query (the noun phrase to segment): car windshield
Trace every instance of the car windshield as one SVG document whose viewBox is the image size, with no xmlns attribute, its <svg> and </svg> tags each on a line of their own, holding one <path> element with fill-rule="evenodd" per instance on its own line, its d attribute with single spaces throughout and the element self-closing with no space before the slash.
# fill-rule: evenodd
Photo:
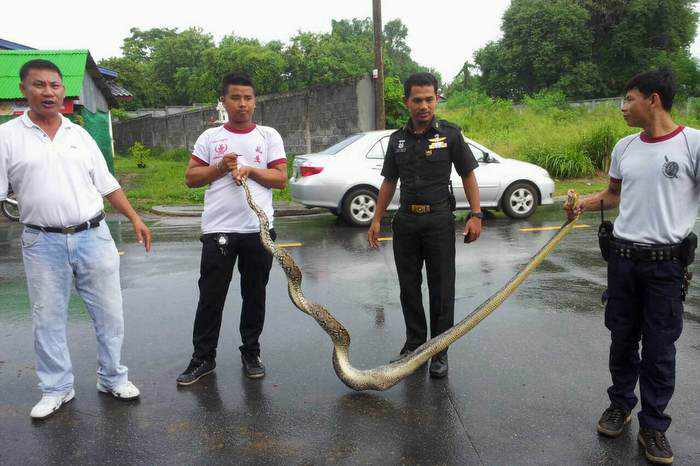
<svg viewBox="0 0 700 466">
<path fill-rule="evenodd" d="M 336 154 L 345 148 L 359 139 L 364 135 L 360 133 L 361 134 L 354 134 L 322 151 L 318 154 L 332 155 Z"/>
</svg>

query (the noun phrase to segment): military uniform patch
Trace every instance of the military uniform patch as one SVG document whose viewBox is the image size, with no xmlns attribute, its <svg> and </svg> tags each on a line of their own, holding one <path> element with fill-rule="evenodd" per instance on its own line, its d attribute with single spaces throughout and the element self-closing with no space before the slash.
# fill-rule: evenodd
<svg viewBox="0 0 700 466">
<path fill-rule="evenodd" d="M 401 153 L 406 152 L 405 140 L 404 139 L 400 139 L 399 141 L 398 139 L 396 150 L 394 150 L 398 153 Z"/>
<path fill-rule="evenodd" d="M 434 150 L 433 149 L 447 148 L 446 137 L 442 137 L 438 134 L 436 134 L 434 138 L 428 139 L 429 144 L 428 149 Z"/>
</svg>

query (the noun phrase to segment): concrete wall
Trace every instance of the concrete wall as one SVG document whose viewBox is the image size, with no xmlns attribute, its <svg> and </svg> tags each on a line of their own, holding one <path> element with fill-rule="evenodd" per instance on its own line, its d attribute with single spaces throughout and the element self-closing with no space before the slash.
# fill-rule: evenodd
<svg viewBox="0 0 700 466">
<path fill-rule="evenodd" d="M 286 151 L 291 155 L 318 151 L 335 143 L 352 133 L 374 129 L 374 93 L 372 80 L 367 76 L 347 80 L 333 85 L 317 86 L 287 93 L 259 96 L 254 117 L 256 123 L 277 129 L 283 137 Z M 123 153 L 137 140 L 149 147 L 182 148 L 192 149 L 197 137 L 217 119 L 217 109 L 213 106 L 177 114 L 159 117 L 145 116 L 113 124 L 116 150 Z"/>
</svg>

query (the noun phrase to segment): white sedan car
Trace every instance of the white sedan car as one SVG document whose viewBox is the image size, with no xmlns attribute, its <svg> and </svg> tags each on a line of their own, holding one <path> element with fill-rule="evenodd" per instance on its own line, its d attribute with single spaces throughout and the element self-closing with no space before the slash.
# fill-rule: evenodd
<svg viewBox="0 0 700 466">
<path fill-rule="evenodd" d="M 333 213 L 341 216 L 351 225 L 368 226 L 373 217 L 379 188 L 383 180 L 381 172 L 389 138 L 394 130 L 385 130 L 354 134 L 321 152 L 296 156 L 294 160 L 292 177 L 289 181 L 292 197 L 296 201 L 306 206 L 327 208 Z M 513 218 L 526 218 L 533 214 L 539 204 L 551 204 L 554 190 L 554 182 L 546 170 L 533 164 L 502 157 L 472 140 L 464 138 L 480 165 L 475 171 L 480 191 L 481 207 L 500 209 Z M 458 209 L 467 209 L 468 205 L 462 184 L 462 180 L 453 168 L 451 178 Z M 387 209 L 396 210 L 399 206 L 399 188 Z"/>
</svg>

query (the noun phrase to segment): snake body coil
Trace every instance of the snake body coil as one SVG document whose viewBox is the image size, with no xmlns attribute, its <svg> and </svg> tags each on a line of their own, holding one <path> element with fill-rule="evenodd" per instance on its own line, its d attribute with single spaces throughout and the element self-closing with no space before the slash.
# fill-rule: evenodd
<svg viewBox="0 0 700 466">
<path fill-rule="evenodd" d="M 412 373 L 436 354 L 447 348 L 451 344 L 464 335 L 495 310 L 554 249 L 573 228 L 579 217 L 567 222 L 538 252 L 523 269 L 519 272 L 504 286 L 485 301 L 466 317 L 448 330 L 426 342 L 401 360 L 374 368 L 364 370 L 353 367 L 349 360 L 350 335 L 343 325 L 333 317 L 323 305 L 309 300 L 304 295 L 301 288 L 302 272 L 289 253 L 277 247 L 269 233 L 269 222 L 267 216 L 253 201 L 246 180 L 242 180 L 242 185 L 249 205 L 260 220 L 260 236 L 263 246 L 275 257 L 286 274 L 290 299 L 298 309 L 315 319 L 332 340 L 333 346 L 333 366 L 338 377 L 349 387 L 355 390 L 385 390 L 391 387 Z M 575 203 L 576 194 L 570 190 L 568 202 Z"/>
</svg>

